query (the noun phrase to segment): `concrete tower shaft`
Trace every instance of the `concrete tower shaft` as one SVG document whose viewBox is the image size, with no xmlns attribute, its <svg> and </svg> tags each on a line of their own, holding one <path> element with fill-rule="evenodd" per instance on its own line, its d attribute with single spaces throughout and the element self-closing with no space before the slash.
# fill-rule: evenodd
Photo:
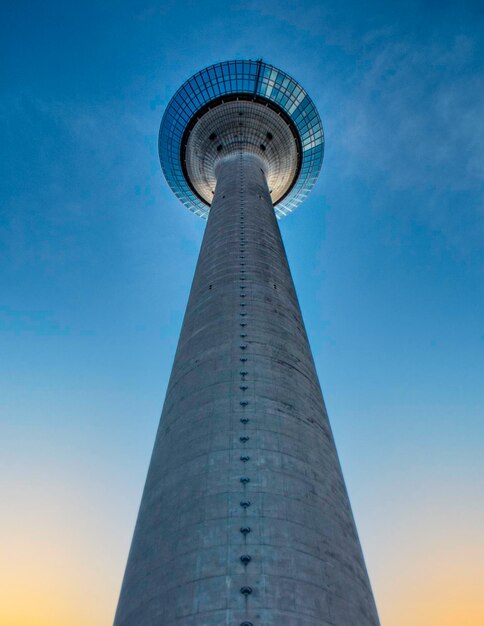
<svg viewBox="0 0 484 626">
<path fill-rule="evenodd" d="M 378 626 L 378 618 L 306 333 L 261 161 L 257 155 L 240 149 L 219 161 L 214 196 L 187 307 L 139 513 L 115 619 L 115 626 Z"/>
</svg>

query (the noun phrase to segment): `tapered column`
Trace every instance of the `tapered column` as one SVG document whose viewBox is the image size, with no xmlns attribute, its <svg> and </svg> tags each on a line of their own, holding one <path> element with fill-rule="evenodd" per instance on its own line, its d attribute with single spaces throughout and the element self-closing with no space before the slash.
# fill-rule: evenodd
<svg viewBox="0 0 484 626">
<path fill-rule="evenodd" d="M 187 307 L 129 557 L 114 626 L 238 626 L 245 623 L 260 626 L 378 626 L 378 618 L 302 318 L 266 182 L 263 162 L 254 155 L 239 153 L 226 158 L 218 164 L 216 189 Z"/>
</svg>

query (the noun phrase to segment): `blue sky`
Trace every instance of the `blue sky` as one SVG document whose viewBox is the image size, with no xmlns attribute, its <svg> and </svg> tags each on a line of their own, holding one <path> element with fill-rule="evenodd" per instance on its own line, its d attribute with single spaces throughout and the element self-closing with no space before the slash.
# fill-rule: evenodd
<svg viewBox="0 0 484 626">
<path fill-rule="evenodd" d="M 60 609 L 54 599 L 45 610 L 46 624 L 106 624 L 111 619 L 204 226 L 178 203 L 163 180 L 157 157 L 157 132 L 164 108 L 181 82 L 205 65 L 232 58 L 262 58 L 293 75 L 309 92 L 320 112 L 326 132 L 325 158 L 320 179 L 304 206 L 280 223 L 380 609 L 388 625 L 437 626 L 477 626 L 484 618 L 484 606 L 472 594 L 472 582 L 484 574 L 468 565 L 484 558 L 483 472 L 483 409 L 484 389 L 482 149 L 484 141 L 483 16 L 478 2 L 231 2 L 120 2 L 19 2 L 4 8 L 1 22 L 0 197 L 0 487 L 10 505 L 3 521 L 13 556 L 21 565 L 17 577 L 3 571 L 13 599 L 17 589 L 39 589 L 34 563 L 46 558 L 45 546 L 59 556 L 42 596 L 49 598 L 69 567 L 79 577 L 66 582 L 65 601 Z M 460 582 L 472 576 L 456 605 L 471 607 L 465 617 L 436 596 L 424 609 L 416 600 L 415 577 L 428 598 L 433 597 L 425 567 L 411 579 L 415 546 L 427 547 L 429 573 L 452 565 Z M 9 625 L 33 624 L 20 602 L 11 599 L 2 620 Z M 97 562 L 96 594 L 89 566 Z"/>
</svg>

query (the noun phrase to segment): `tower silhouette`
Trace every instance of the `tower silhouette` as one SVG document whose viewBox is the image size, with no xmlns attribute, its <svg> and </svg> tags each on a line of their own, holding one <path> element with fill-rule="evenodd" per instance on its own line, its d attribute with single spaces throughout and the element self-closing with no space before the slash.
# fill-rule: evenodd
<svg viewBox="0 0 484 626">
<path fill-rule="evenodd" d="M 159 148 L 161 164 L 170 187 L 185 206 L 208 221 L 187 306 L 126 569 L 114 626 L 379 626 L 378 617 L 308 340 L 276 218 L 293 211 L 308 194 L 321 169 L 324 139 L 318 111 L 303 88 L 287 74 L 261 61 L 231 61 L 210 66 L 190 78 L 175 94 L 165 112 L 160 129 Z"/>
</svg>

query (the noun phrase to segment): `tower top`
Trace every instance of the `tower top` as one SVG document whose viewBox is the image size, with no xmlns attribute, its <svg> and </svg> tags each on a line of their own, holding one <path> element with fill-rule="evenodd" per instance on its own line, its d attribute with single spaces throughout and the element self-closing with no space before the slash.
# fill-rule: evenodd
<svg viewBox="0 0 484 626">
<path fill-rule="evenodd" d="M 216 182 L 217 162 L 230 155 L 249 151 L 259 156 L 267 179 L 277 217 L 282 217 L 291 212 L 305 199 L 315 182 L 321 168 L 324 150 L 324 136 L 320 117 L 312 101 L 303 88 L 286 73 L 262 61 L 243 60 L 219 63 L 201 70 L 185 82 L 171 99 L 164 113 L 159 132 L 159 153 L 161 165 L 169 186 L 181 202 L 191 211 L 205 220 L 208 216 Z"/>
</svg>

